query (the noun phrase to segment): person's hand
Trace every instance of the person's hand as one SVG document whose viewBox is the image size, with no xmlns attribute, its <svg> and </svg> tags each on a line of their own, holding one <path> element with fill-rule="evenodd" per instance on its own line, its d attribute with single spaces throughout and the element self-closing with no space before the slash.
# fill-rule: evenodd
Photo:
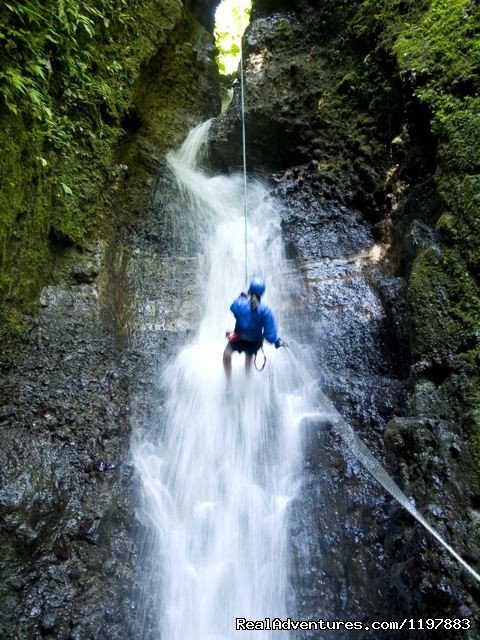
<svg viewBox="0 0 480 640">
<path fill-rule="evenodd" d="M 277 349 L 281 347 L 287 347 L 288 345 L 280 338 L 278 338 L 276 342 L 274 344 L 275 348 Z"/>
</svg>

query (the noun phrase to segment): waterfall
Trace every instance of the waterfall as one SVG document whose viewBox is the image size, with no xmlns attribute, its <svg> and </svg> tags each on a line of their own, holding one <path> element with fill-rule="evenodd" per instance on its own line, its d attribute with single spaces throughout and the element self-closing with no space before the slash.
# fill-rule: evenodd
<svg viewBox="0 0 480 640">
<path fill-rule="evenodd" d="M 140 515 L 146 531 L 146 552 L 150 576 L 143 606 L 155 611 L 156 635 L 163 640 L 226 640 L 246 634 L 235 630 L 236 618 L 255 620 L 293 615 L 288 609 L 290 564 L 288 546 L 289 507 L 299 488 L 300 445 L 299 428 L 302 416 L 314 410 L 308 391 L 284 350 L 265 344 L 268 365 L 263 373 L 245 374 L 243 355 L 234 354 L 232 388 L 228 390 L 222 364 L 222 353 L 226 344 L 225 331 L 235 326 L 229 306 L 244 288 L 244 197 L 242 175 L 208 175 L 197 166 L 208 135 L 209 122 L 193 130 L 179 151 L 168 156 L 169 165 L 177 181 L 181 204 L 175 224 L 178 234 L 190 234 L 197 252 L 197 275 L 201 301 L 196 332 L 191 342 L 183 347 L 161 375 L 166 401 L 148 438 L 133 445 L 135 467 L 141 482 L 143 503 Z M 249 225 L 248 247 L 250 274 L 266 277 L 265 301 L 276 314 L 281 336 L 288 339 L 289 292 L 295 287 L 283 252 L 278 206 L 260 180 L 248 180 Z M 279 632 L 263 631 L 262 638 L 281 637 Z"/>
</svg>

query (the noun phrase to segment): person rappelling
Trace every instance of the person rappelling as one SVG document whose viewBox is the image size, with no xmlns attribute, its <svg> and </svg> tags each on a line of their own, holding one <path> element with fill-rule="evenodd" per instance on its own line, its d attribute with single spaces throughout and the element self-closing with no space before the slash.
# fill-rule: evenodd
<svg viewBox="0 0 480 640">
<path fill-rule="evenodd" d="M 264 339 L 273 344 L 276 349 L 285 345 L 284 341 L 278 336 L 275 316 L 269 307 L 261 302 L 261 298 L 266 288 L 264 280 L 259 277 L 254 277 L 251 281 L 247 294 L 243 293 L 233 302 L 230 308 L 236 319 L 234 332 L 227 332 L 228 342 L 223 355 L 223 364 L 227 380 L 230 381 L 232 370 L 231 358 L 234 351 L 240 353 L 245 352 L 245 369 L 248 376 L 251 370 L 253 359 L 262 347 Z"/>
</svg>

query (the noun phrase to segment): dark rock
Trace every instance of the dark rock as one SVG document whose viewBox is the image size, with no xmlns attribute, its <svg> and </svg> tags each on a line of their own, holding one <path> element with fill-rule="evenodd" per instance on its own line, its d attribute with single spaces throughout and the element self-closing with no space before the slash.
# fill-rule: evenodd
<svg viewBox="0 0 480 640">
<path fill-rule="evenodd" d="M 53 552 L 58 559 L 63 561 L 67 560 L 71 557 L 72 553 L 71 547 L 70 547 L 62 534 L 61 534 L 55 538 L 53 549 Z"/>
<path fill-rule="evenodd" d="M 213 33 L 213 31 L 215 20 L 215 12 L 219 3 L 218 0 L 187 0 L 184 5 L 188 6 L 195 17 L 209 32 Z"/>
<path fill-rule="evenodd" d="M 42 636 L 48 635 L 55 630 L 59 623 L 58 615 L 52 612 L 50 612 L 43 615 L 40 622 L 40 632 Z"/>
<path fill-rule="evenodd" d="M 420 220 L 416 219 L 412 223 L 405 237 L 404 251 L 407 259 L 410 263 L 422 250 L 428 249 L 432 249 L 438 253 L 440 253 L 440 239 L 437 233 L 425 223 Z"/>
<path fill-rule="evenodd" d="M 71 275 L 75 282 L 80 283 L 90 284 L 95 281 L 99 273 L 99 265 L 93 262 L 87 261 L 86 262 L 73 264 L 71 268 Z"/>
</svg>

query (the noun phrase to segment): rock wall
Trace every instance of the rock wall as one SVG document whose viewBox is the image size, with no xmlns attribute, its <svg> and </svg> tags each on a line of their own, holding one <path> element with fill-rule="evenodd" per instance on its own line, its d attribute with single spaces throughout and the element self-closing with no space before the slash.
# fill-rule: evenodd
<svg viewBox="0 0 480 640">
<path fill-rule="evenodd" d="M 352 335 L 341 312 L 337 281 L 332 277 L 320 292 L 315 278 L 309 289 L 319 294 L 315 308 L 327 325 L 334 316 L 342 323 L 326 346 L 321 339 L 317 356 L 329 373 L 323 385 L 381 457 L 383 449 L 392 472 L 436 527 L 474 567 L 479 568 L 477 415 L 478 361 L 478 301 L 476 227 L 478 155 L 473 139 L 478 122 L 478 55 L 475 46 L 479 15 L 477 1 L 409 3 L 360 1 L 318 2 L 301 0 L 290 4 L 280 1 L 254 2 L 254 20 L 245 37 L 247 161 L 250 170 L 272 174 L 278 191 L 290 206 L 283 225 L 294 255 L 310 259 L 344 259 L 361 244 L 359 221 L 367 222 L 372 243 L 376 241 L 380 259 L 367 270 L 369 284 L 382 302 L 384 317 L 375 343 L 384 342 L 383 375 L 396 377 L 405 394 L 387 383 L 384 395 L 371 395 L 370 409 L 363 411 L 367 381 L 377 365 L 361 323 L 363 310 L 359 310 Z M 479 609 L 478 590 L 468 576 L 406 515 L 393 505 L 386 516 L 371 497 L 375 525 L 365 510 L 357 518 L 377 533 L 364 544 L 382 549 L 376 570 L 367 558 L 357 560 L 371 572 L 388 571 L 386 581 L 376 593 L 397 592 L 398 608 L 395 614 L 474 616 Z M 213 135 L 214 165 L 228 170 L 241 166 L 238 85 L 230 110 L 216 122 Z M 304 588 L 311 606 L 301 610 L 307 615 L 317 612 L 329 582 L 319 568 Z M 354 593 L 349 594 L 352 577 L 340 571 L 341 561 L 330 569 L 346 611 L 355 614 Z M 332 473 L 349 487 L 352 479 L 338 474 L 338 464 L 333 463 Z M 363 370 L 364 378 L 356 388 L 356 375 Z M 322 458 L 317 476 L 326 476 Z M 338 248 L 327 241 L 337 233 Z M 397 361 L 390 374 L 388 360 L 392 357 Z M 376 607 L 373 594 L 365 611 Z M 345 527 L 353 526 L 347 510 Z"/>
<path fill-rule="evenodd" d="M 152 205 L 152 190 L 162 173 L 165 153 L 180 142 L 192 125 L 217 113 L 220 103 L 212 37 L 177 0 L 154 1 L 131 3 L 97 3 L 92 17 L 94 34 L 85 33 L 81 42 L 98 53 L 88 68 L 89 82 L 83 89 L 81 105 L 65 92 L 78 90 L 71 76 L 60 79 L 64 98 L 48 93 L 54 122 L 61 118 L 67 130 L 66 146 L 59 151 L 48 138 L 38 138 L 48 123 L 33 122 L 28 114 L 1 107 L 0 117 L 5 125 L 0 136 L 10 151 L 1 161 L 7 184 L 1 195 L 7 217 L 2 219 L 2 283 L 10 283 L 5 291 L 9 341 L 2 345 L 0 512 L 0 636 L 8 638 L 145 638 L 137 610 L 139 591 L 137 568 L 140 553 L 135 514 L 137 499 L 129 456 L 133 394 L 145 383 L 146 370 L 163 344 L 151 346 L 147 355 L 131 338 L 138 325 L 139 301 L 130 278 L 140 246 L 149 248 L 154 263 L 159 265 L 162 250 L 159 241 L 162 211 Z M 110 92 L 107 106 L 91 102 L 100 80 Z M 60 66 L 67 48 L 63 40 L 54 62 Z M 20 317 L 21 339 L 11 337 Z M 22 315 L 32 304 L 37 312 L 28 319 Z M 30 23 L 33 39 L 41 27 Z M 42 9 L 50 17 L 50 4 Z M 102 121 L 91 118 L 91 109 Z"/>
<path fill-rule="evenodd" d="M 129 4 L 104 1 L 65 2 L 58 10 L 58 3 L 35 0 L 29 3 L 3 4 L 0 10 L 3 46 L 0 56 L 0 132 L 2 182 L 0 197 L 0 309 L 3 331 L 10 335 L 22 330 L 22 313 L 34 308 L 40 289 L 51 277 L 55 261 L 66 248 L 83 252 L 91 238 L 107 234 L 117 180 L 124 175 L 117 155 L 118 143 L 136 129 L 153 117 L 131 109 L 133 101 L 168 111 L 171 115 L 157 115 L 156 134 L 148 144 L 155 150 L 161 137 L 163 149 L 173 142 L 173 130 L 181 130 L 182 105 L 200 100 L 211 106 L 213 98 L 199 95 L 197 78 L 204 76 L 205 68 L 210 65 L 209 78 L 213 80 L 212 42 L 206 47 L 205 30 L 191 20 L 180 0 L 139 0 Z M 191 2 L 191 9 L 203 15 L 213 4 Z M 184 86 L 192 89 L 192 96 L 179 90 L 177 78 L 184 77 Z M 156 89 L 164 93 L 157 103 L 145 94 Z M 138 89 L 149 72 L 155 76 L 148 79 L 149 89 Z M 162 84 L 156 81 L 157 73 L 170 77 Z M 178 119 L 172 116 L 178 106 Z"/>
<path fill-rule="evenodd" d="M 174 312 L 188 248 L 168 225 L 169 180 L 164 171 L 164 155 L 197 121 L 217 113 L 219 100 L 212 40 L 188 11 L 210 26 L 215 2 L 191 2 L 189 11 L 177 0 L 140 0 L 136 3 L 84 3 L 84 13 L 56 16 L 56 3 L 41 3 L 48 29 L 21 5 L 1 5 L 0 15 L 10 34 L 0 57 L 1 89 L 1 289 L 8 334 L 23 326 L 25 346 L 8 345 L 2 358 L 0 537 L 4 551 L 0 565 L 1 633 L 7 637 L 134 638 L 139 632 L 136 605 L 139 586 L 132 478 L 127 456 L 133 392 L 152 383 L 146 372 L 186 328 L 175 324 Z M 478 456 L 478 146 L 478 52 L 474 45 L 479 13 L 477 0 L 403 2 L 270 0 L 254 2 L 254 20 L 245 38 L 249 170 L 266 173 L 286 205 L 283 223 L 289 250 L 304 274 L 306 295 L 298 301 L 312 325 L 307 337 L 323 367 L 323 387 L 448 541 L 478 569 L 480 550 Z M 298 518 L 291 531 L 298 591 L 294 605 L 302 616 L 365 616 L 466 617 L 479 614 L 478 589 L 407 514 L 387 500 L 336 439 L 314 425 L 306 434 L 305 495 L 294 507 Z M 215 125 L 211 159 L 214 166 L 227 170 L 241 166 L 238 86 L 230 109 Z M 167 318 L 169 344 L 138 343 L 142 295 L 149 324 Z M 301 568 L 302 548 L 307 544 L 318 561 Z M 22 313 L 40 299 L 41 312 L 27 323 Z M 188 308 L 192 292 L 183 288 L 180 303 Z"/>
</svg>

